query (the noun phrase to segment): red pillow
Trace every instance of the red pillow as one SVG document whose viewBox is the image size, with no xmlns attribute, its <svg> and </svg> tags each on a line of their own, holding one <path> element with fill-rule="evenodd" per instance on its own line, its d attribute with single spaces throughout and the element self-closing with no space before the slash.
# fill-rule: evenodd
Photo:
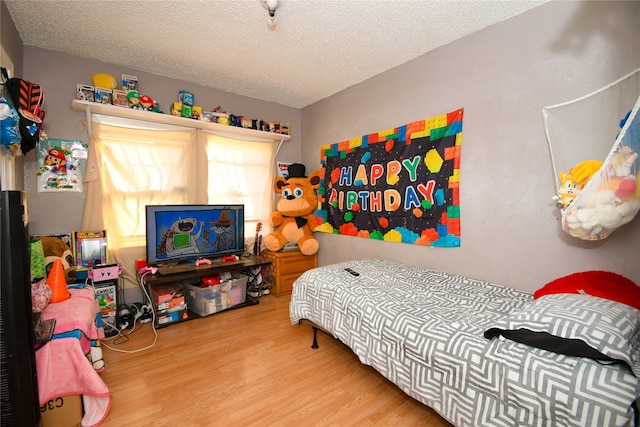
<svg viewBox="0 0 640 427">
<path fill-rule="evenodd" d="M 604 271 L 587 271 L 573 274 L 553 280 L 534 292 L 534 299 L 550 294 L 569 293 L 575 294 L 582 293 L 597 297 L 608 299 L 628 305 L 640 310 L 640 287 L 630 280 L 616 273 Z"/>
</svg>

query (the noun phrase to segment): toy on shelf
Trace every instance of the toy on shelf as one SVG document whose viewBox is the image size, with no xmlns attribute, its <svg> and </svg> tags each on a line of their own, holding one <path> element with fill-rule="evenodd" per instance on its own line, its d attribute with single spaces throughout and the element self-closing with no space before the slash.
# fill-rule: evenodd
<svg viewBox="0 0 640 427">
<path fill-rule="evenodd" d="M 121 84 L 121 88 L 122 90 L 131 91 L 137 91 L 138 83 L 138 78 L 135 76 L 130 75 L 122 74 Z"/>
<path fill-rule="evenodd" d="M 101 103 L 104 104 L 112 104 L 112 90 L 110 89 L 96 86 L 95 89 L 95 102 Z"/>
<path fill-rule="evenodd" d="M 241 116 L 240 119 L 240 123 L 241 127 L 246 128 L 254 128 L 255 130 L 254 124 L 256 121 L 244 116 Z"/>
<path fill-rule="evenodd" d="M 80 100 L 110 104 L 121 107 L 163 113 L 158 104 L 153 98 L 147 95 L 141 95 L 138 89 L 138 78 L 134 76 L 123 74 L 120 88 L 117 87 L 117 83 L 114 76 L 103 73 L 92 76 L 94 85 L 77 84 L 76 93 L 76 98 Z M 171 103 L 168 114 L 175 116 L 188 118 L 225 125 L 285 135 L 290 135 L 288 123 L 274 122 L 269 122 L 240 115 L 231 114 L 218 106 L 209 111 L 204 111 L 202 107 L 195 104 L 195 96 L 193 92 L 181 89 L 178 93 L 178 100 Z"/>
<path fill-rule="evenodd" d="M 77 84 L 76 93 L 76 98 L 83 101 L 87 101 L 94 102 L 95 92 L 95 87 L 91 85 Z"/>
<path fill-rule="evenodd" d="M 193 93 L 189 91 L 185 90 L 180 90 L 178 93 L 178 102 L 179 102 L 185 105 L 193 106 L 194 104 L 195 98 Z"/>
<path fill-rule="evenodd" d="M 124 90 L 114 89 L 112 93 L 112 104 L 116 106 L 128 108 L 129 107 L 127 97 L 128 93 L 129 92 Z"/>
<path fill-rule="evenodd" d="M 153 105 L 153 101 L 151 97 L 147 95 L 143 95 L 141 96 L 140 97 L 140 105 L 142 109 L 147 110 L 151 110 L 151 109 Z"/>
<path fill-rule="evenodd" d="M 192 113 L 191 117 L 192 119 L 201 120 L 202 114 L 202 107 L 198 106 L 193 106 L 192 109 Z"/>
<path fill-rule="evenodd" d="M 171 115 L 180 117 L 181 115 L 182 117 L 182 103 L 178 102 L 173 102 L 171 106 L 170 113 Z"/>
<path fill-rule="evenodd" d="M 190 105 L 189 105 L 182 103 L 181 117 L 190 118 L 192 117 L 192 111 L 193 107 Z"/>
<path fill-rule="evenodd" d="M 94 85 L 77 84 L 76 95 L 76 99 L 107 104 L 127 108 L 138 109 L 155 112 L 161 112 L 158 103 L 151 97 L 147 95 L 141 95 L 137 89 L 138 85 L 138 80 L 136 76 L 122 74 L 121 87 L 119 88 L 115 77 L 109 74 L 103 73 L 93 75 L 93 81 Z"/>
<path fill-rule="evenodd" d="M 129 107 L 129 108 L 136 109 L 142 109 L 139 92 L 135 91 L 129 91 L 127 95 L 127 99 Z"/>
<path fill-rule="evenodd" d="M 93 75 L 92 81 L 94 86 L 104 88 L 111 90 L 118 88 L 117 80 L 113 75 L 106 73 L 100 73 Z"/>
</svg>

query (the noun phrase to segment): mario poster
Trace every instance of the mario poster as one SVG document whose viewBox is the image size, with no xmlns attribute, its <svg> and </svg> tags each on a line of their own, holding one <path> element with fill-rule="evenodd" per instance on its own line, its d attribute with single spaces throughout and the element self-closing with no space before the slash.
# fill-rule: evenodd
<svg viewBox="0 0 640 427">
<path fill-rule="evenodd" d="M 72 191 L 79 192 L 83 192 L 82 179 L 84 164 L 86 160 L 88 152 L 87 146 L 80 141 L 73 140 L 46 139 L 41 141 L 37 150 L 37 160 L 38 168 L 36 174 L 38 178 L 38 192 Z"/>
</svg>

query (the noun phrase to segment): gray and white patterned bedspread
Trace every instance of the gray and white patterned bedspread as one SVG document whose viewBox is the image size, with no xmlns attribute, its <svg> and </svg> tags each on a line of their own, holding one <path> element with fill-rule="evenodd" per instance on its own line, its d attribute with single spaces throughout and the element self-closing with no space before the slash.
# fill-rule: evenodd
<svg viewBox="0 0 640 427">
<path fill-rule="evenodd" d="M 503 339 L 487 339 L 482 335 L 494 322 L 532 302 L 532 294 L 469 278 L 383 260 L 368 259 L 327 266 L 308 271 L 295 282 L 290 305 L 290 317 L 292 324 L 306 318 L 351 348 L 363 363 L 371 366 L 415 399 L 431 407 L 456 426 L 627 426 L 635 424 L 632 404 L 640 395 L 640 382 L 629 369 L 618 364 L 604 365 L 590 359 L 566 356 Z M 344 269 L 352 268 L 359 276 L 352 275 Z"/>
</svg>

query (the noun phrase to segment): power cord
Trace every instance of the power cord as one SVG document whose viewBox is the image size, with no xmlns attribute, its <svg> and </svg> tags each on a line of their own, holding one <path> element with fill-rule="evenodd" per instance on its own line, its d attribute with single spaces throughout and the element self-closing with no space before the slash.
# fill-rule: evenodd
<svg viewBox="0 0 640 427">
<path fill-rule="evenodd" d="M 153 342 L 149 345 L 135 350 L 124 350 L 111 347 L 105 343 L 103 345 L 111 350 L 123 353 L 135 353 L 143 351 L 149 349 L 153 347 L 157 341 L 158 337 L 157 331 L 155 325 L 156 319 L 155 315 L 155 311 L 151 307 L 151 313 L 152 317 L 151 322 L 151 326 L 154 334 L 154 338 Z M 125 342 L 129 340 L 128 335 L 136 331 L 134 329 L 138 318 L 132 321 L 133 324 L 131 328 L 129 333 L 125 334 L 122 333 L 125 328 L 118 328 L 113 325 L 108 324 L 119 332 L 118 334 L 110 339 L 114 339 L 118 338 L 123 337 L 127 339 Z M 151 272 L 146 272 L 140 276 L 139 284 L 147 300 L 151 303 L 151 299 L 145 287 L 144 282 L 144 278 L 147 274 L 151 274 Z"/>
<path fill-rule="evenodd" d="M 122 344 L 129 341 L 129 337 L 136 329 L 134 331 L 135 325 L 134 323 L 129 330 L 126 330 L 129 326 L 128 322 L 119 327 L 107 320 L 103 319 L 103 324 L 107 325 L 113 330 L 117 331 L 116 335 L 106 338 L 102 341 L 113 341 L 113 344 L 116 345 Z M 112 348 L 107 345 L 103 342 L 104 347 Z"/>
</svg>

